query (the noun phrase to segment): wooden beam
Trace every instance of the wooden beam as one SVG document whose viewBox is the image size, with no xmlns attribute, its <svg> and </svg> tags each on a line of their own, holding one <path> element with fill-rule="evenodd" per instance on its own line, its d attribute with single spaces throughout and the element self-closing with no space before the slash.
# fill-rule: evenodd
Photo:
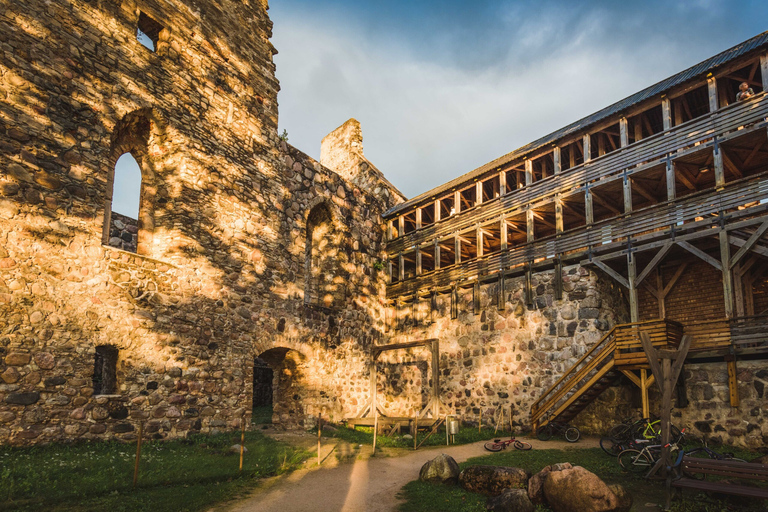
<svg viewBox="0 0 768 512">
<path fill-rule="evenodd" d="M 630 314 L 631 322 L 639 322 L 639 302 L 636 279 L 637 273 L 637 267 L 636 256 L 631 252 L 627 253 L 628 274 L 627 283 L 628 281 Z"/>
<path fill-rule="evenodd" d="M 593 202 L 593 198 L 591 188 L 587 186 L 585 189 L 585 220 L 587 225 L 590 225 L 594 223 Z"/>
<path fill-rule="evenodd" d="M 458 318 L 458 289 L 456 285 L 453 285 L 451 292 L 451 319 L 454 319 Z"/>
<path fill-rule="evenodd" d="M 590 134 L 585 134 L 583 137 L 583 159 L 585 163 L 591 160 L 591 138 Z"/>
<path fill-rule="evenodd" d="M 743 167 L 745 170 L 754 157 L 761 153 L 760 150 L 764 144 L 764 140 L 760 140 L 754 147 L 751 151 L 747 157 L 743 162 Z"/>
<path fill-rule="evenodd" d="M 525 162 L 525 182 L 526 186 L 531 185 L 534 181 L 533 168 L 533 164 L 532 160 L 528 159 Z"/>
<path fill-rule="evenodd" d="M 532 271 L 530 265 L 528 265 L 525 272 L 525 293 L 526 303 L 530 308 L 533 304 L 533 299 L 532 276 Z"/>
<path fill-rule="evenodd" d="M 763 91 L 768 91 L 768 53 L 763 53 L 760 57 L 760 65 L 761 69 L 762 85 Z"/>
<path fill-rule="evenodd" d="M 555 227 L 556 233 L 561 233 L 564 227 L 563 216 L 563 204 L 561 196 L 557 194 L 554 201 L 555 211 Z"/>
<path fill-rule="evenodd" d="M 665 131 L 671 129 L 672 125 L 672 121 L 671 104 L 669 98 L 665 97 L 662 98 L 662 105 L 663 128 Z"/>
<path fill-rule="evenodd" d="M 713 266 L 719 270 L 722 270 L 722 266 L 720 262 L 703 251 L 699 249 L 687 242 L 683 241 L 676 241 L 677 245 L 700 258 Z"/>
<path fill-rule="evenodd" d="M 561 151 L 560 147 L 556 146 L 553 150 L 553 158 L 554 174 L 556 175 L 561 172 Z"/>
<path fill-rule="evenodd" d="M 727 318 L 732 318 L 734 313 L 733 293 L 732 272 L 729 263 L 731 261 L 730 254 L 730 246 L 728 240 L 727 231 L 722 228 L 719 234 L 722 266 L 724 298 L 725 314 Z"/>
<path fill-rule="evenodd" d="M 555 262 L 554 276 L 555 278 L 554 288 L 555 294 L 555 300 L 561 300 L 563 297 L 563 290 L 562 267 L 562 259 L 558 256 Z"/>
<path fill-rule="evenodd" d="M 473 311 L 474 315 L 480 315 L 480 283 L 476 281 L 473 286 Z"/>
<path fill-rule="evenodd" d="M 634 374 L 631 370 L 621 369 L 620 371 L 632 382 L 640 388 L 642 389 L 642 384 L 640 378 Z"/>
<path fill-rule="evenodd" d="M 499 185 L 500 189 L 499 191 L 501 197 L 507 193 L 507 187 L 506 172 L 502 170 L 499 174 Z"/>
<path fill-rule="evenodd" d="M 535 234 L 534 223 L 534 211 L 530 207 L 526 212 L 526 225 L 527 227 L 526 232 L 527 238 L 527 242 L 533 242 Z"/>
<path fill-rule="evenodd" d="M 723 148 L 720 148 L 723 160 L 724 166 L 727 169 L 735 176 L 738 178 L 744 177 L 741 171 L 724 150 Z M 732 158 L 736 158 L 735 156 Z"/>
<path fill-rule="evenodd" d="M 711 77 L 707 79 L 708 92 L 709 100 L 709 108 L 710 112 L 714 112 L 718 110 L 719 106 L 718 104 L 717 87 L 716 77 Z"/>
<path fill-rule="evenodd" d="M 657 279 L 656 288 L 657 291 L 656 295 L 659 311 L 659 319 L 666 319 L 666 298 L 663 294 L 664 285 L 663 284 L 663 277 L 661 269 L 658 266 L 656 269 L 656 281 Z"/>
<path fill-rule="evenodd" d="M 747 241 L 731 259 L 729 264 L 729 268 L 733 268 L 735 264 L 739 262 L 744 255 L 750 250 L 763 235 L 768 229 L 768 220 L 762 223 Z"/>
<path fill-rule="evenodd" d="M 497 309 L 504 312 L 506 304 L 505 281 L 505 276 L 504 272 L 500 272 L 498 280 L 498 286 Z"/>
<path fill-rule="evenodd" d="M 743 247 L 747 242 L 744 240 L 733 235 L 729 235 L 729 242 L 734 245 L 738 247 Z M 749 249 L 756 253 L 768 257 L 768 250 L 763 247 L 758 245 L 755 245 Z"/>
<path fill-rule="evenodd" d="M 623 213 L 593 192 L 590 188 L 590 194 L 594 201 L 603 206 L 607 209 L 612 212 L 616 215 L 620 215 Z"/>
<path fill-rule="evenodd" d="M 593 258 L 592 263 L 594 264 L 603 271 L 610 276 L 620 284 L 626 288 L 629 288 L 629 283 L 626 278 L 622 276 L 606 264 L 599 260 Z"/>
<path fill-rule="evenodd" d="M 674 200 L 676 197 L 675 167 L 675 163 L 671 158 L 667 158 L 666 163 L 666 180 L 667 200 L 670 201 Z"/>
<path fill-rule="evenodd" d="M 714 164 L 714 168 L 716 187 L 721 188 L 725 185 L 725 178 L 723 160 L 721 148 L 720 148 L 715 137 L 715 141 L 713 149 Z"/>
<path fill-rule="evenodd" d="M 689 190 L 693 191 L 697 191 L 696 182 L 696 178 L 686 169 L 684 165 L 675 164 L 676 175 L 680 180 Z"/>
<path fill-rule="evenodd" d="M 672 278 L 666 286 L 661 290 L 661 294 L 664 299 L 668 295 L 683 273 L 687 267 L 688 263 L 684 261 L 678 268 Z"/>
<path fill-rule="evenodd" d="M 620 131 L 620 141 L 621 147 L 625 147 L 629 145 L 628 132 L 628 121 L 626 117 L 621 117 L 619 121 Z"/>
<path fill-rule="evenodd" d="M 624 209 L 624 213 L 630 213 L 632 210 L 632 192 L 631 181 L 625 171 L 622 181 L 623 193 Z"/>
<path fill-rule="evenodd" d="M 663 246 L 648 264 L 637 277 L 635 283 L 636 285 L 642 282 L 645 278 L 660 262 L 672 247 L 674 242 L 669 242 Z"/>
<path fill-rule="evenodd" d="M 730 402 L 731 407 L 739 407 L 740 401 L 738 385 L 736 360 L 734 359 L 727 361 L 728 375 L 728 382 Z"/>
</svg>

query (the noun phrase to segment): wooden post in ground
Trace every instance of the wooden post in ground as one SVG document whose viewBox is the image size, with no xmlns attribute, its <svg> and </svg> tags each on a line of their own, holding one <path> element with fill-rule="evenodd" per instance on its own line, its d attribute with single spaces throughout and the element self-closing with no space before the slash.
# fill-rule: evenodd
<svg viewBox="0 0 768 512">
<path fill-rule="evenodd" d="M 417 414 L 414 421 L 414 430 L 413 434 L 414 440 L 414 450 L 418 449 L 417 448 L 418 425 L 418 412 Z"/>
<path fill-rule="evenodd" d="M 243 465 L 244 451 L 245 427 L 245 414 L 241 419 L 241 433 L 240 448 L 239 467 L 239 471 L 242 472 Z"/>
<path fill-rule="evenodd" d="M 143 435 L 143 422 L 140 422 L 139 425 L 135 463 L 133 479 L 133 488 L 135 489 L 137 485 L 140 459 L 141 451 L 141 447 Z"/>
<path fill-rule="evenodd" d="M 374 401 L 374 422 L 373 445 L 373 449 L 372 456 L 375 456 L 376 445 L 377 443 L 378 421 L 378 410 L 376 409 L 376 405 Z"/>
<path fill-rule="evenodd" d="M 449 442 L 450 436 L 448 424 L 448 416 L 447 414 L 445 418 L 446 438 L 446 446 L 449 446 Z"/>
<path fill-rule="evenodd" d="M 662 449 L 660 459 L 648 473 L 647 477 L 652 476 L 661 468 L 663 477 L 667 476 L 666 468 L 671 465 L 669 453 L 671 412 L 672 406 L 672 396 L 674 388 L 690 347 L 691 341 L 691 335 L 684 335 L 677 350 L 658 350 L 653 346 L 649 334 L 641 331 L 640 337 L 649 365 L 662 394 L 660 415 L 661 431 L 661 441 Z"/>
<path fill-rule="evenodd" d="M 321 463 L 321 443 L 322 423 L 322 419 L 321 414 L 318 414 L 318 422 L 317 427 L 318 431 L 317 446 L 317 455 L 318 465 L 322 464 Z"/>
<path fill-rule="evenodd" d="M 481 431 L 482 423 L 482 409 L 479 415 L 478 429 L 478 433 L 482 432 Z"/>
</svg>

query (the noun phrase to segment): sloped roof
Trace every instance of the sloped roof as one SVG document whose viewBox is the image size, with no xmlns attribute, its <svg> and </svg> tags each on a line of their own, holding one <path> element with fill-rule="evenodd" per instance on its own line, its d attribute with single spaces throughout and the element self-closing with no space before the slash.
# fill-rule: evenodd
<svg viewBox="0 0 768 512">
<path fill-rule="evenodd" d="M 754 50 L 768 45 L 768 30 L 756 36 L 695 65 L 577 121 L 521 147 L 478 168 L 417 196 L 394 207 L 385 213 L 383 217 L 388 217 L 408 209 L 426 198 L 441 194 L 493 169 L 506 164 L 545 145 L 550 144 L 569 134 L 586 128 L 635 105 L 675 87 L 692 79 L 708 73 L 720 66 L 738 58 Z"/>
</svg>

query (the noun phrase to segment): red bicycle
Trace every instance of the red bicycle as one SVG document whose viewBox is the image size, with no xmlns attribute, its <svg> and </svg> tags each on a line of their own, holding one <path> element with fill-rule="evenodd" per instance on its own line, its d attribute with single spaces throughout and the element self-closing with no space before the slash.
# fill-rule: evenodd
<svg viewBox="0 0 768 512">
<path fill-rule="evenodd" d="M 494 452 L 498 452 L 512 445 L 519 450 L 530 450 L 533 446 L 529 443 L 524 441 L 516 440 L 513 436 L 511 439 L 507 440 L 496 439 L 492 441 L 485 443 L 484 448 L 489 451 Z"/>
</svg>

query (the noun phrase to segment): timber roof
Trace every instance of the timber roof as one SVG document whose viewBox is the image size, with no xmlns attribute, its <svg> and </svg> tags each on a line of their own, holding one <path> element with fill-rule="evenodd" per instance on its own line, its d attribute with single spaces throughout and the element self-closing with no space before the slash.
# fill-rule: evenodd
<svg viewBox="0 0 768 512">
<path fill-rule="evenodd" d="M 768 30 L 754 37 L 661 81 L 552 133 L 538 139 L 471 171 L 417 196 L 392 208 L 383 215 L 386 218 L 407 210 L 428 198 L 445 193 L 487 172 L 511 162 L 533 151 L 575 132 L 588 127 L 644 101 L 697 77 L 706 74 L 723 65 L 759 48 L 768 46 Z"/>
</svg>

